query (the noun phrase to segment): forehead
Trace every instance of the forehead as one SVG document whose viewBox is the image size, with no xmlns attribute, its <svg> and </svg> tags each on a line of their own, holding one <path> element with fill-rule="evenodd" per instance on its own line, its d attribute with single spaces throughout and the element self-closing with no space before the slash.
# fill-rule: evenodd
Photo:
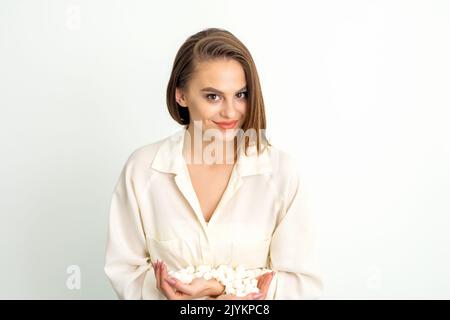
<svg viewBox="0 0 450 320">
<path fill-rule="evenodd" d="M 241 88 L 246 85 L 246 79 L 244 70 L 238 61 L 231 59 L 214 59 L 216 60 L 204 61 L 197 63 L 195 71 L 191 80 L 193 86 L 200 89 L 204 87 L 212 87 L 224 91 L 232 91 Z"/>
</svg>

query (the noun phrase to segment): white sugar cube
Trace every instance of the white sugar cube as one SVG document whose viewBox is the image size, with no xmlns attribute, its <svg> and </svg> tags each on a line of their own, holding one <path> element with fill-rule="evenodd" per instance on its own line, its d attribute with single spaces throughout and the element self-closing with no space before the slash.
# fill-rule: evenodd
<svg viewBox="0 0 450 320">
<path fill-rule="evenodd" d="M 236 294 L 234 294 L 238 297 L 244 297 L 246 294 L 247 293 L 242 290 L 236 290 Z"/>
<path fill-rule="evenodd" d="M 260 269 L 251 269 L 247 270 L 244 266 L 240 265 L 234 267 L 226 265 L 221 265 L 215 268 L 209 265 L 200 265 L 197 267 L 191 266 L 175 271 L 168 271 L 169 276 L 177 279 L 185 284 L 191 283 L 193 279 L 202 277 L 206 280 L 215 279 L 223 285 L 225 286 L 225 294 L 232 294 L 240 297 L 245 296 L 251 293 L 255 293 L 259 292 L 257 285 L 257 277 L 272 270 L 266 268 Z"/>
<path fill-rule="evenodd" d="M 234 287 L 230 286 L 226 286 L 225 293 L 228 294 L 232 294 L 230 295 L 236 294 L 236 291 Z"/>
<path fill-rule="evenodd" d="M 217 269 L 219 270 L 223 270 L 227 269 L 227 266 L 225 265 L 220 265 Z"/>
<path fill-rule="evenodd" d="M 241 279 L 237 278 L 238 279 L 234 279 L 232 283 L 233 283 L 233 287 L 235 287 L 237 289 L 243 288 L 244 287 L 243 283 Z"/>
<path fill-rule="evenodd" d="M 233 282 L 235 278 L 234 279 L 233 275 L 229 274 L 226 274 L 224 277 L 224 281 L 232 283 Z"/>
<path fill-rule="evenodd" d="M 246 286 L 246 289 L 247 293 L 259 293 L 259 289 L 257 287 L 253 287 L 251 286 L 247 288 Z"/>
<path fill-rule="evenodd" d="M 188 266 L 186 269 L 187 273 L 193 274 L 195 272 L 195 268 L 192 266 Z"/>
<path fill-rule="evenodd" d="M 244 278 L 248 276 L 248 272 L 246 271 L 244 267 L 240 266 L 236 268 L 235 272 L 237 276 L 237 277 L 242 278 Z"/>
<path fill-rule="evenodd" d="M 224 274 L 220 273 L 222 274 L 219 274 L 216 278 L 219 282 L 223 283 L 227 280 Z"/>
<path fill-rule="evenodd" d="M 211 266 L 207 265 L 201 265 L 197 267 L 197 272 L 201 272 L 203 273 L 210 272 L 211 270 Z"/>
<path fill-rule="evenodd" d="M 212 275 L 211 272 L 206 272 L 203 276 L 204 279 L 208 280 L 212 279 Z"/>
<path fill-rule="evenodd" d="M 178 273 L 183 275 L 188 274 L 187 269 L 183 268 L 184 269 L 180 269 L 178 272 Z"/>
<path fill-rule="evenodd" d="M 226 278 L 222 281 L 221 281 L 224 286 L 232 286 L 233 284 L 231 280 Z"/>
<path fill-rule="evenodd" d="M 178 278 L 182 283 L 187 284 L 191 283 L 193 279 L 192 275 L 186 274 L 180 274 Z"/>
</svg>

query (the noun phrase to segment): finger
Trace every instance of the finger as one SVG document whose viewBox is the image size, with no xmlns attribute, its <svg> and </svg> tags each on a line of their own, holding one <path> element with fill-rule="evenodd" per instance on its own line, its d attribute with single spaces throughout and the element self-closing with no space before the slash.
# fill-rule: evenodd
<svg viewBox="0 0 450 320">
<path fill-rule="evenodd" d="M 260 293 L 251 293 L 243 297 L 237 297 L 237 299 L 244 300 L 257 300 L 262 297 L 262 294 Z"/>
<path fill-rule="evenodd" d="M 267 287 L 267 291 L 268 289 L 269 288 L 272 281 L 275 275 L 275 272 L 271 272 L 268 277 L 266 285 Z"/>
<path fill-rule="evenodd" d="M 261 285 L 264 278 L 262 277 L 258 279 L 257 286 L 260 290 L 261 286 Z"/>
<path fill-rule="evenodd" d="M 263 295 L 263 299 L 265 299 L 267 295 L 271 282 L 273 278 L 273 273 L 272 273 L 268 275 L 265 281 L 262 286 L 260 291 Z"/>
<path fill-rule="evenodd" d="M 258 281 L 257 286 L 260 290 L 263 284 L 266 281 L 267 277 L 265 273 L 264 275 L 262 275 Z"/>
<path fill-rule="evenodd" d="M 163 281 L 162 288 L 163 292 L 171 299 L 186 299 L 187 296 L 184 292 L 178 291 L 168 282 L 170 280 L 166 278 Z"/>
<path fill-rule="evenodd" d="M 265 291 L 266 285 L 268 281 L 268 277 L 266 276 L 261 279 L 259 284 L 258 285 L 259 293 L 263 296 L 258 300 L 263 299 L 265 299 L 265 295 L 266 293 Z"/>
<path fill-rule="evenodd" d="M 166 264 L 162 263 L 160 277 L 161 284 L 161 288 L 162 292 L 166 295 L 167 298 L 172 300 L 176 299 L 180 297 L 180 295 L 177 295 L 176 291 L 167 283 L 168 276 Z"/>
<path fill-rule="evenodd" d="M 157 264 L 157 260 L 154 264 L 154 271 L 156 282 L 156 286 L 158 289 L 158 279 Z"/>
<path fill-rule="evenodd" d="M 260 288 L 261 283 L 263 278 L 264 277 L 260 276 L 256 278 L 257 280 L 257 287 Z"/>
<path fill-rule="evenodd" d="M 265 275 L 265 279 L 264 283 L 267 284 L 265 283 L 270 283 L 271 280 L 273 276 L 273 272 L 269 272 L 271 273 L 266 273 Z"/>
<path fill-rule="evenodd" d="M 157 265 L 157 261 L 153 262 L 152 261 L 153 268 L 154 274 L 155 272 L 155 276 L 156 278 Z"/>
<path fill-rule="evenodd" d="M 260 293 L 265 296 L 266 292 L 266 287 L 267 289 L 266 283 L 267 285 L 267 278 L 265 278 L 263 283 L 261 285 L 259 292 Z"/>
<path fill-rule="evenodd" d="M 269 272 L 265 271 L 266 272 L 262 272 L 258 277 L 257 275 L 256 279 L 261 278 L 268 275 L 269 274 L 271 274 Z"/>
<path fill-rule="evenodd" d="M 158 286 L 161 291 L 162 280 L 161 273 L 162 265 L 162 261 L 159 260 L 158 263 L 158 270 L 157 268 L 158 276 Z"/>
<path fill-rule="evenodd" d="M 159 263 L 159 267 L 158 271 L 159 275 L 159 284 L 161 290 L 163 283 L 163 263 L 161 260 Z"/>
<path fill-rule="evenodd" d="M 157 285 L 157 288 L 160 289 L 160 279 L 159 272 L 160 264 L 158 259 L 156 263 L 155 273 Z"/>
<path fill-rule="evenodd" d="M 209 292 L 214 289 L 218 281 L 214 279 L 206 280 L 202 278 L 198 278 L 194 279 L 188 284 L 184 283 L 178 279 L 168 276 L 166 280 L 170 286 L 182 294 L 187 295 L 192 298 L 195 298 L 209 295 Z"/>
<path fill-rule="evenodd" d="M 267 275 L 267 273 L 264 273 L 255 278 L 258 280 L 258 282 L 265 278 Z"/>
<path fill-rule="evenodd" d="M 161 261 L 159 261 L 158 266 L 158 274 L 159 288 L 162 293 L 167 297 L 166 293 L 164 291 L 164 283 L 163 270 L 163 262 Z"/>
<path fill-rule="evenodd" d="M 185 294 L 192 295 L 193 295 L 193 290 L 192 285 L 182 283 L 182 282 L 174 278 L 168 278 L 170 279 L 166 279 L 166 282 L 173 288 Z"/>
<path fill-rule="evenodd" d="M 271 277 L 272 277 L 269 273 L 264 279 L 261 285 L 261 289 L 264 291 L 267 289 L 268 285 L 269 283 L 270 285 Z"/>
</svg>

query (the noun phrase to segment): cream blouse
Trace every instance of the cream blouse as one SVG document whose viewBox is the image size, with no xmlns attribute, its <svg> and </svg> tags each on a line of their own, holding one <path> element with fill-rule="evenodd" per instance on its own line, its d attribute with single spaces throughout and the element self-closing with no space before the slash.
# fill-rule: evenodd
<svg viewBox="0 0 450 320">
<path fill-rule="evenodd" d="M 260 155 L 256 157 L 256 147 L 251 146 L 247 155 L 240 151 L 226 189 L 209 222 L 205 221 L 182 154 L 185 132 L 184 128 L 165 139 L 139 148 L 131 154 L 123 168 L 112 196 L 106 254 L 105 272 L 120 299 L 166 299 L 156 287 L 155 278 L 151 263 L 159 259 L 165 262 L 169 270 L 177 270 L 191 265 L 208 264 L 214 266 L 223 264 L 235 266 L 241 265 L 247 268 L 268 268 L 276 271 L 269 288 L 267 299 L 319 299 L 323 289 L 322 279 L 317 267 L 313 242 L 313 232 L 309 215 L 303 204 L 300 180 L 292 158 L 285 153 L 273 147 L 269 147 Z"/>
</svg>

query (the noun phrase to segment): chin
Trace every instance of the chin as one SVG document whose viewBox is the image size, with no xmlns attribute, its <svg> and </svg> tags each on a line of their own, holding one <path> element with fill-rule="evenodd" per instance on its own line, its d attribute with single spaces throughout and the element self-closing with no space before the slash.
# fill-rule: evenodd
<svg viewBox="0 0 450 320">
<path fill-rule="evenodd" d="M 229 132 L 223 133 L 222 138 L 222 140 L 226 142 L 230 142 L 233 141 L 233 140 L 236 135 L 234 128 L 233 130 L 228 130 L 232 132 Z"/>
<path fill-rule="evenodd" d="M 233 128 L 235 129 L 220 130 L 220 134 L 221 133 L 219 137 L 222 141 L 229 142 L 233 140 L 237 134 L 239 130 L 239 128 Z"/>
</svg>

